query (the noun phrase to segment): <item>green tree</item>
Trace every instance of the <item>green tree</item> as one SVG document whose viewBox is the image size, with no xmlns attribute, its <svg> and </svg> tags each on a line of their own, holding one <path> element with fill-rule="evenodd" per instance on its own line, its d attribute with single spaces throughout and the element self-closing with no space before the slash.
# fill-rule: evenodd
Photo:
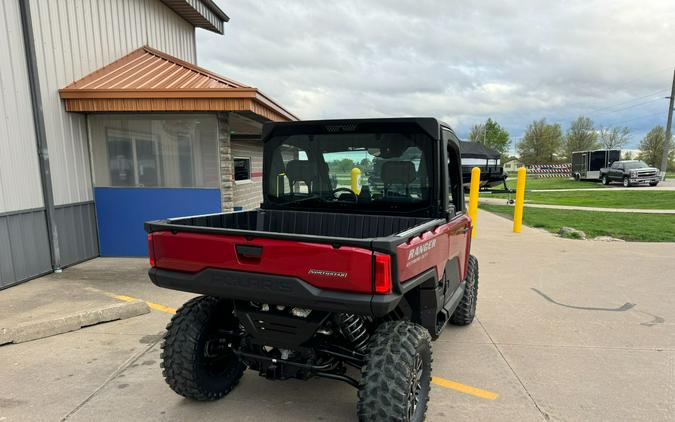
<svg viewBox="0 0 675 422">
<path fill-rule="evenodd" d="M 576 151 L 592 150 L 598 148 L 598 132 L 594 129 L 592 120 L 588 117 L 580 116 L 572 122 L 566 133 L 564 141 L 564 151 L 565 157 L 570 161 L 572 153 Z"/>
<path fill-rule="evenodd" d="M 348 158 L 344 158 L 340 160 L 339 160 L 337 164 L 337 168 L 340 173 L 348 173 L 350 174 L 352 169 L 356 166 L 352 159 Z"/>
<path fill-rule="evenodd" d="M 483 143 L 483 140 L 486 135 L 485 129 L 485 125 L 482 123 L 478 124 L 473 125 L 469 134 L 468 139 L 471 142 L 479 143 Z"/>
<path fill-rule="evenodd" d="M 495 121 L 488 117 L 487 122 L 474 125 L 471 130 L 469 136 L 469 141 L 483 144 L 489 148 L 496 150 L 503 156 L 507 155 L 510 143 L 509 133 Z"/>
<path fill-rule="evenodd" d="M 640 151 L 639 158 L 649 164 L 660 168 L 665 140 L 665 129 L 661 126 L 656 126 L 647 133 L 640 143 Z M 668 167 L 673 167 L 675 159 L 675 148 L 671 148 L 669 152 L 669 163 Z"/>
<path fill-rule="evenodd" d="M 628 127 L 613 127 L 611 128 L 602 128 L 599 133 L 599 138 L 600 142 L 604 148 L 609 149 L 620 149 L 626 146 L 630 139 L 630 135 L 631 131 Z"/>
<path fill-rule="evenodd" d="M 556 162 L 556 158 L 560 151 L 563 143 L 563 136 L 560 124 L 547 124 L 545 118 L 534 122 L 529 125 L 524 136 L 518 144 L 517 149 L 521 160 L 525 165 L 536 164 L 548 164 Z"/>
<path fill-rule="evenodd" d="M 358 166 L 362 171 L 363 172 L 370 172 L 372 169 L 372 160 L 367 159 L 369 158 L 364 158 L 359 162 Z"/>
</svg>

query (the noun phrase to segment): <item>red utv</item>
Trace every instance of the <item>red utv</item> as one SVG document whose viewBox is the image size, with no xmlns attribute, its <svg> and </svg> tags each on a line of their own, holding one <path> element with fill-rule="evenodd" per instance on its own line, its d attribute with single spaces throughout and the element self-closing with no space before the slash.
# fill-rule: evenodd
<svg viewBox="0 0 675 422">
<path fill-rule="evenodd" d="M 358 389 L 358 417 L 365 421 L 423 421 L 429 396 L 431 376 L 431 340 L 438 337 L 446 324 L 467 325 L 475 318 L 478 283 L 478 261 L 470 255 L 471 223 L 465 212 L 459 142 L 451 128 L 433 118 L 398 118 L 312 121 L 266 124 L 263 129 L 264 157 L 263 204 L 256 210 L 170 219 L 146 223 L 151 264 L 149 276 L 157 286 L 204 295 L 188 301 L 173 317 L 162 344 L 164 376 L 170 387 L 179 394 L 197 400 L 217 400 L 232 391 L 247 367 L 270 379 L 323 377 L 343 381 Z M 351 166 L 358 167 L 370 185 L 351 190 Z"/>
</svg>

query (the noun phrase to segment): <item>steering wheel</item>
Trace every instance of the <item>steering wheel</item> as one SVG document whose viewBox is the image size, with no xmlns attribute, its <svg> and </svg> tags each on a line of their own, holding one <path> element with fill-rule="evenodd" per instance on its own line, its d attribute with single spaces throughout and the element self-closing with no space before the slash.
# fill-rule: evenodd
<svg viewBox="0 0 675 422">
<path fill-rule="evenodd" d="M 332 193 L 335 198 L 339 200 L 340 199 L 337 194 L 341 192 L 345 192 L 350 194 L 353 198 L 353 202 L 358 202 L 358 196 L 351 189 L 343 187 L 339 187 L 341 188 L 333 189 Z"/>
</svg>

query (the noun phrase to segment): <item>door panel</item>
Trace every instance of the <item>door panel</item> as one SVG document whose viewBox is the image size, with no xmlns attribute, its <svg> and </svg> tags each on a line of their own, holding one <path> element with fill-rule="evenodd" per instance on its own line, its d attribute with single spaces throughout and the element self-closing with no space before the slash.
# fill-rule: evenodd
<svg viewBox="0 0 675 422">
<path fill-rule="evenodd" d="M 468 258 L 471 227 L 470 219 L 464 213 L 455 217 L 449 224 L 449 235 L 448 268 L 454 268 L 446 276 L 449 283 L 447 292 L 453 292 L 465 278 L 466 264 Z"/>
<path fill-rule="evenodd" d="M 623 170 L 620 166 L 619 168 L 611 168 L 610 171 L 611 178 L 614 180 L 621 180 L 623 177 Z"/>
</svg>

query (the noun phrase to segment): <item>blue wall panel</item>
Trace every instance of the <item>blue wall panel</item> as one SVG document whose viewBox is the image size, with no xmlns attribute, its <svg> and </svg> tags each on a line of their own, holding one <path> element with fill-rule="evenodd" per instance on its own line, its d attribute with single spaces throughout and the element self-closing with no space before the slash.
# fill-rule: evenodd
<svg viewBox="0 0 675 422">
<path fill-rule="evenodd" d="M 200 214 L 221 212 L 220 191 L 217 187 L 210 189 L 188 188 L 95 188 L 95 201 L 99 232 L 100 256 L 147 256 L 147 236 L 143 227 L 144 222 L 152 220 Z"/>
</svg>

